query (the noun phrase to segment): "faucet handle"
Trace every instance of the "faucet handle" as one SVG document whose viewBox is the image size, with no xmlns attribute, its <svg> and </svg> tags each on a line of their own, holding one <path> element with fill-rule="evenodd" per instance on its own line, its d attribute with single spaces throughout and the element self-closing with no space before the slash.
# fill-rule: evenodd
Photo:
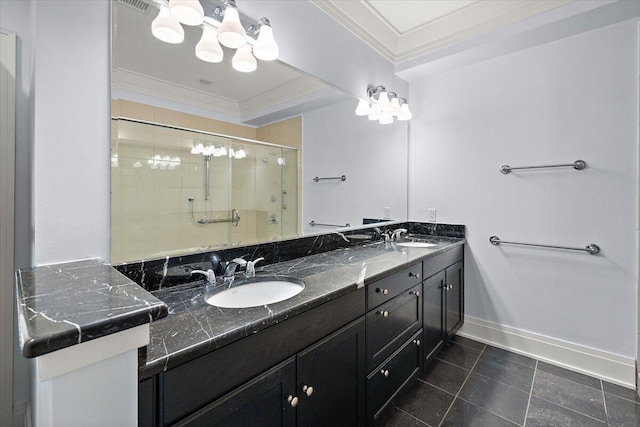
<svg viewBox="0 0 640 427">
<path fill-rule="evenodd" d="M 196 274 L 200 274 L 204 275 L 208 284 L 214 284 L 216 280 L 214 271 L 211 269 L 206 270 L 208 271 L 198 270 L 192 270 L 190 271 L 190 275 Z"/>
<path fill-rule="evenodd" d="M 392 234 L 392 240 L 395 241 L 399 238 L 401 234 L 407 233 L 407 230 L 403 228 L 399 228 L 399 229 L 394 230 Z"/>
<path fill-rule="evenodd" d="M 245 273 L 245 277 L 255 277 L 255 265 L 259 262 L 265 260 L 263 259 L 265 258 L 261 257 L 255 260 L 246 262 L 246 266 Z"/>
</svg>

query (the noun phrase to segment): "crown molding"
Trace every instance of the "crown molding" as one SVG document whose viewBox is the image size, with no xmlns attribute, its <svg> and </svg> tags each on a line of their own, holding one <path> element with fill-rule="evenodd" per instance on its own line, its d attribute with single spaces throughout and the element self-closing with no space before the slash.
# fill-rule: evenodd
<svg viewBox="0 0 640 427">
<path fill-rule="evenodd" d="M 271 107 L 285 103 L 307 95 L 321 91 L 328 87 L 326 84 L 318 80 L 310 78 L 306 76 L 301 76 L 283 85 L 276 87 L 264 92 L 257 96 L 244 100 L 239 103 L 242 116 L 254 115 Z"/>
<path fill-rule="evenodd" d="M 387 59 L 395 63 L 411 60 L 421 55 L 462 41 L 571 2 L 576 0 L 485 0 L 474 3 L 404 33 L 400 34 L 379 14 L 363 0 L 353 1 L 325 0 L 312 0 L 312 3 L 345 27 Z"/>
</svg>

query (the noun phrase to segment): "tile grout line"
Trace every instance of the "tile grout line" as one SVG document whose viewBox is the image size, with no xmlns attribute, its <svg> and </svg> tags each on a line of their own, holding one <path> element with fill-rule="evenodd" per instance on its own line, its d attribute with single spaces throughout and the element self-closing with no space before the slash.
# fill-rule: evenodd
<svg viewBox="0 0 640 427">
<path fill-rule="evenodd" d="M 432 427 L 431 425 L 418 418 L 413 415 L 394 405 L 391 406 L 393 407 L 391 408 L 396 409 L 403 413 L 407 415 L 428 427 Z"/>
<path fill-rule="evenodd" d="M 468 380 L 473 370 L 477 364 L 480 358 L 484 352 L 486 348 L 486 343 L 485 346 L 481 351 L 466 377 L 448 408 L 438 425 L 438 427 L 440 427 L 446 418 L 452 407 L 455 403 L 461 391 Z"/>
<path fill-rule="evenodd" d="M 578 411 L 564 405 L 549 400 L 539 396 L 535 396 L 537 398 L 551 404 L 555 406 L 557 406 L 566 410 L 583 416 L 599 422 L 602 423 L 607 424 L 607 422 L 584 413 Z"/>
<path fill-rule="evenodd" d="M 538 362 L 539 362 L 536 358 L 536 364 L 534 369 L 534 373 L 530 390 L 529 397 L 525 414 L 523 426 L 526 426 L 527 421 L 528 413 L 530 406 L 532 395 L 533 389 L 535 382 L 536 375 L 538 367 Z"/>
<path fill-rule="evenodd" d="M 607 407 L 606 400 L 603 383 L 601 379 L 600 382 L 600 383 L 603 401 L 605 413 L 605 421 L 608 426 L 609 424 L 609 419 Z"/>
<path fill-rule="evenodd" d="M 466 398 L 459 397 L 458 400 L 460 400 L 478 408 L 483 411 L 493 415 L 506 421 L 511 424 L 518 426 L 520 426 L 518 424 L 508 419 L 503 416 L 496 413 L 490 410 L 480 406 L 477 404 L 465 399 Z"/>
</svg>

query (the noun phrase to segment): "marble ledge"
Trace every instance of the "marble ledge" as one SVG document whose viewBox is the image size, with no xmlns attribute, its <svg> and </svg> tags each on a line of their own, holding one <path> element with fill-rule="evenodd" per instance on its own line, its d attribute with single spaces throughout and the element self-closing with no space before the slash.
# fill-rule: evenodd
<svg viewBox="0 0 640 427">
<path fill-rule="evenodd" d="M 91 259 L 17 270 L 15 277 L 20 347 L 24 356 L 30 358 L 39 356 L 151 322 L 167 316 L 169 311 L 167 305 L 106 263 L 98 259 Z"/>
</svg>

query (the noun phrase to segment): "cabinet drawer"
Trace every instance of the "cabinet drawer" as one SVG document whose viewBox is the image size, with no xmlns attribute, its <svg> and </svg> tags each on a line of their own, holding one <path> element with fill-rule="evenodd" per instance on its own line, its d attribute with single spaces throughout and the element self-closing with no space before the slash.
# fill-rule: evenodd
<svg viewBox="0 0 640 427">
<path fill-rule="evenodd" d="M 419 284 L 399 295 L 390 301 L 378 307 L 367 314 L 367 372 L 377 366 L 388 357 L 412 335 L 421 328 L 421 320 L 422 306 L 419 292 L 421 288 Z"/>
<path fill-rule="evenodd" d="M 367 397 L 368 417 L 371 422 L 391 398 L 407 383 L 414 379 L 419 371 L 420 361 L 420 351 L 419 340 L 421 330 L 406 342 L 402 348 L 397 351 L 394 355 L 381 366 L 369 375 L 367 379 Z"/>
<path fill-rule="evenodd" d="M 407 289 L 419 283 L 422 279 L 422 261 L 408 267 L 389 276 L 374 282 L 367 286 L 367 310 L 370 310 L 379 305 L 391 300 L 394 297 L 400 294 Z"/>
</svg>

